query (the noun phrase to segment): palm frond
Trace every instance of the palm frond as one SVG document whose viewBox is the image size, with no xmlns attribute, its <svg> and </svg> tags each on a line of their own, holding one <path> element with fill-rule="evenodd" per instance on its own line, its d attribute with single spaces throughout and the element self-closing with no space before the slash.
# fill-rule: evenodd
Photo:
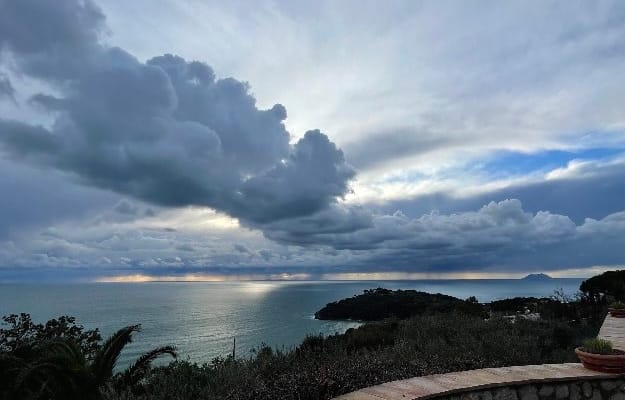
<svg viewBox="0 0 625 400">
<path fill-rule="evenodd" d="M 144 354 L 135 361 L 122 375 L 125 381 L 130 384 L 134 384 L 144 377 L 146 372 L 149 370 L 153 361 L 159 357 L 165 355 L 169 355 L 175 359 L 177 358 L 177 352 L 175 346 L 162 346 L 154 349 Z"/>
<path fill-rule="evenodd" d="M 100 384 L 112 377 L 114 368 L 121 352 L 126 345 L 132 341 L 132 335 L 140 330 L 140 325 L 132 325 L 121 329 L 114 334 L 105 342 L 100 350 L 94 358 L 91 364 L 91 369 L 97 382 Z"/>
<path fill-rule="evenodd" d="M 2 394 L 4 391 L 6 398 L 10 398 L 17 397 L 16 389 L 14 383 L 19 375 L 27 366 L 27 362 L 24 360 L 9 353 L 0 353 L 0 382 L 4 383 L 0 387 L 0 398 L 2 398 Z"/>
<path fill-rule="evenodd" d="M 69 368 L 75 370 L 84 369 L 86 365 L 86 360 L 78 344 L 69 340 L 58 339 L 46 341 L 36 346 L 34 350 L 36 351 L 39 360 L 44 360 L 50 362 L 56 362 Z"/>
<path fill-rule="evenodd" d="M 39 396 L 45 392 L 49 394 L 54 393 L 54 388 L 49 385 L 54 382 L 55 387 L 63 387 L 65 391 L 77 391 L 76 383 L 71 370 L 64 365 L 54 361 L 44 361 L 32 363 L 28 365 L 20 371 L 15 381 L 15 391 L 25 391 L 33 393 L 40 393 Z"/>
<path fill-rule="evenodd" d="M 26 361 L 9 353 L 0 353 L 0 371 L 4 372 L 9 371 L 18 370 L 22 368 L 26 365 Z"/>
</svg>

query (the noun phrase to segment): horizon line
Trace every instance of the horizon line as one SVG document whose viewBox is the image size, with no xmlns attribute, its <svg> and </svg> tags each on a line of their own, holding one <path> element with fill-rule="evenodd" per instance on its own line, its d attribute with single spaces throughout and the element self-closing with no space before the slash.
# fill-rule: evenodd
<svg viewBox="0 0 625 400">
<path fill-rule="evenodd" d="M 578 268 L 544 271 L 516 272 L 490 271 L 440 272 L 381 272 L 317 273 L 306 272 L 294 273 L 233 273 L 204 273 L 200 272 L 175 274 L 154 274 L 144 271 L 133 273 L 129 271 L 104 271 L 100 274 L 96 274 L 94 270 L 88 271 L 83 270 L 73 271 L 66 269 L 57 272 L 49 270 L 42 274 L 7 274 L 3 276 L 0 268 L 0 284 L 23 283 L 131 283 L 170 282 L 288 282 L 325 281 L 329 282 L 386 281 L 415 281 L 424 280 L 428 281 L 461 280 L 520 280 L 530 275 L 543 274 L 555 279 L 586 279 L 609 270 L 617 270 L 619 266 L 594 266 L 587 268 Z"/>
</svg>

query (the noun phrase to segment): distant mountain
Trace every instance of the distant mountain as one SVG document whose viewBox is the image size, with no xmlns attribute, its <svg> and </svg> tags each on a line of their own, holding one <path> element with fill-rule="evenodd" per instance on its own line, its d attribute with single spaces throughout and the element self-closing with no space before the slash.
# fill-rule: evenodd
<svg viewBox="0 0 625 400">
<path fill-rule="evenodd" d="M 521 279 L 526 280 L 548 280 L 553 279 L 552 277 L 546 274 L 542 273 L 539 273 L 535 274 L 529 274 L 523 278 Z"/>
</svg>

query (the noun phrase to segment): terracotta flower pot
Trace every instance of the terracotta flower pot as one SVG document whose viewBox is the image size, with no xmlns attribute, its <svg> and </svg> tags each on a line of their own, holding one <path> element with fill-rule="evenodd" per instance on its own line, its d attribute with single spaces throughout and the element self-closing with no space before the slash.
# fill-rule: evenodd
<svg viewBox="0 0 625 400">
<path fill-rule="evenodd" d="M 625 318 L 625 309 L 619 309 L 609 308 L 609 312 L 612 317 L 617 318 Z"/>
<path fill-rule="evenodd" d="M 583 351 L 581 347 L 577 347 L 575 352 L 585 368 L 601 372 L 612 373 L 625 373 L 625 352 L 620 350 L 614 350 L 614 354 L 606 355 L 590 353 Z"/>
</svg>

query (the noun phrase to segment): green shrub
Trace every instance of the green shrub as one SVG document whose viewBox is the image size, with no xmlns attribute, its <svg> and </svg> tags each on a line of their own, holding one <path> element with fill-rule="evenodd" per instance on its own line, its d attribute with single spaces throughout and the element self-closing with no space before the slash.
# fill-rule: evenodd
<svg viewBox="0 0 625 400">
<path fill-rule="evenodd" d="M 73 341 L 79 346 L 81 350 L 88 358 L 93 358 L 100 348 L 102 339 L 98 329 L 92 330 L 85 330 L 83 326 L 76 323 L 75 317 L 67 316 L 61 316 L 56 319 L 52 319 L 43 324 L 37 324 L 33 322 L 30 314 L 22 313 L 20 315 L 14 314 L 3 316 L 0 331 L 0 352 L 14 352 L 21 349 L 26 349 L 35 344 L 50 340 L 65 339 Z"/>
<path fill-rule="evenodd" d="M 599 338 L 588 339 L 588 340 L 584 341 L 583 346 L 583 350 L 589 353 L 597 354 L 601 354 L 608 355 L 613 353 L 613 347 L 611 342 L 607 340 Z"/>
<path fill-rule="evenodd" d="M 609 307 L 613 309 L 620 310 L 625 309 L 625 302 L 617 301 L 616 302 L 610 303 Z"/>
</svg>

